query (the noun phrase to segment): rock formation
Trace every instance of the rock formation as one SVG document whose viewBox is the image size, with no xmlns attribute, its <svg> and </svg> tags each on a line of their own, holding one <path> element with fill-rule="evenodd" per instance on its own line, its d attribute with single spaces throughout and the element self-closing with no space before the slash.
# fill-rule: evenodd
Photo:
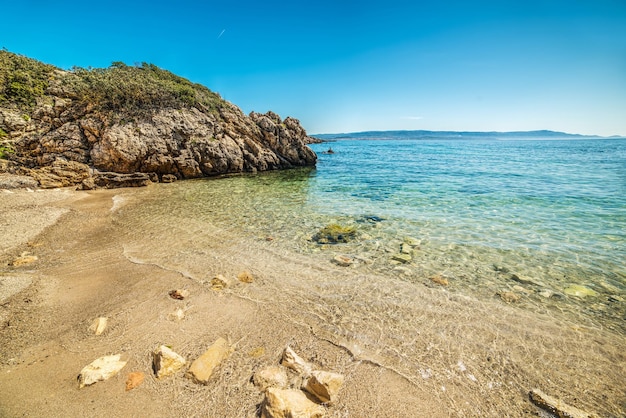
<svg viewBox="0 0 626 418">
<path fill-rule="evenodd" d="M 243 114 L 240 109 L 207 89 L 150 64 L 132 67 L 116 62 L 108 69 L 64 71 L 6 51 L 0 51 L 0 157 L 11 162 L 0 166 L 9 173 L 33 177 L 41 187 L 56 187 L 83 184 L 85 188 L 139 186 L 155 180 L 188 179 L 229 173 L 262 171 L 316 165 L 316 154 L 304 144 L 312 142 L 297 119 L 289 117 L 283 120 L 274 112 Z"/>
</svg>

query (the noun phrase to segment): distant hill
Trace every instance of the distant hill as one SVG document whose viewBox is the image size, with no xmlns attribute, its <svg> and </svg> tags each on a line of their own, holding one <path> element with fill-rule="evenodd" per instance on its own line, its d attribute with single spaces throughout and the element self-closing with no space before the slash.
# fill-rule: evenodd
<svg viewBox="0 0 626 418">
<path fill-rule="evenodd" d="M 567 133 L 547 130 L 527 131 L 501 132 L 478 132 L 456 131 L 439 131 L 417 130 L 397 130 L 393 131 L 370 131 L 350 133 L 326 134 L 317 134 L 313 136 L 322 140 L 355 139 L 447 139 L 451 140 L 458 139 L 584 139 L 603 138 L 601 137 Z"/>
</svg>

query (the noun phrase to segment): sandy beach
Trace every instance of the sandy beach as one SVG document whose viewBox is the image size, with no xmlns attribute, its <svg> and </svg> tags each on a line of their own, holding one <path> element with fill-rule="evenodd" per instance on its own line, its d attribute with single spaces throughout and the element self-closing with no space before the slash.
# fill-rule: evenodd
<svg viewBox="0 0 626 418">
<path fill-rule="evenodd" d="M 626 412 L 624 336 L 609 331 L 572 324 L 544 314 L 522 310 L 499 299 L 481 301 L 438 288 L 428 288 L 368 275 L 330 263 L 318 265 L 301 255 L 289 253 L 262 240 L 253 240 L 217 228 L 190 233 L 182 224 L 166 229 L 151 229 L 149 219 L 134 230 L 122 215 L 141 204 L 141 194 L 151 191 L 129 189 L 80 192 L 65 190 L 0 192 L 0 416 L 59 417 L 122 417 L 145 416 L 174 417 L 257 417 L 264 395 L 251 381 L 256 371 L 278 364 L 287 345 L 318 369 L 341 373 L 345 378 L 336 403 L 325 406 L 328 417 L 360 417 L 537 416 L 539 411 L 529 400 L 528 392 L 536 387 L 568 404 L 601 416 L 623 416 Z M 230 340 L 235 352 L 218 367 L 207 385 L 198 385 L 181 373 L 157 380 L 152 370 L 152 351 L 165 344 L 192 362 L 220 337 Z M 98 357 L 117 353 L 128 364 L 111 379 L 80 389 L 76 379 L 82 368 Z M 124 387 L 130 372 L 144 372 L 144 383 L 128 392 Z M 185 241 L 205 238 L 204 253 L 186 252 Z M 107 316 L 108 326 L 100 336 L 89 330 L 93 319 Z M 230 284 L 219 291 L 210 285 L 216 274 L 227 278 Z M 245 270 L 252 274 L 252 283 L 237 282 L 236 276 Z M 183 300 L 173 299 L 168 293 L 178 288 L 189 293 Z M 153 253 L 172 257 L 145 257 Z"/>
</svg>

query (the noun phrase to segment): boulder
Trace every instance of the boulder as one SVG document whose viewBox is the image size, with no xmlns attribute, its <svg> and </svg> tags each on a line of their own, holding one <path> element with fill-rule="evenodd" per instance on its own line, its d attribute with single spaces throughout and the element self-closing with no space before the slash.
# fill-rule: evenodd
<svg viewBox="0 0 626 418">
<path fill-rule="evenodd" d="M 151 184 L 150 175 L 151 174 L 138 172 L 127 174 L 112 172 L 98 172 L 93 175 L 93 181 L 96 187 L 110 189 L 116 188 L 137 187 L 142 187 Z"/>
<path fill-rule="evenodd" d="M 176 353 L 166 346 L 162 345 L 153 353 L 153 370 L 157 378 L 161 378 L 173 375 L 185 366 L 186 362 L 185 358 Z"/>
<path fill-rule="evenodd" d="M 187 373 L 187 377 L 191 378 L 194 382 L 202 384 L 207 384 L 214 370 L 219 366 L 221 362 L 228 358 L 235 349 L 223 338 L 218 338 L 209 348 L 209 349 L 193 362 Z"/>
<path fill-rule="evenodd" d="M 265 398 L 262 405 L 261 414 L 261 418 L 321 418 L 325 416 L 325 408 L 309 400 L 305 393 L 299 390 L 291 389 L 282 389 L 269 387 L 265 393 Z"/>
<path fill-rule="evenodd" d="M 337 395 L 344 381 L 344 376 L 338 373 L 323 371 L 316 371 L 311 371 L 311 375 L 303 384 L 302 389 L 306 391 L 319 401 L 321 403 L 333 403 L 336 401 Z"/>
<path fill-rule="evenodd" d="M 103 381 L 108 379 L 116 374 L 126 365 L 126 361 L 120 361 L 121 355 L 116 355 L 104 356 L 95 360 L 91 363 L 83 368 L 78 376 L 79 388 L 91 385 L 99 381 Z"/>
<path fill-rule="evenodd" d="M 597 296 L 597 292 L 585 286 L 573 284 L 568 287 L 563 291 L 566 295 L 571 296 L 580 297 L 593 296 Z"/>
</svg>

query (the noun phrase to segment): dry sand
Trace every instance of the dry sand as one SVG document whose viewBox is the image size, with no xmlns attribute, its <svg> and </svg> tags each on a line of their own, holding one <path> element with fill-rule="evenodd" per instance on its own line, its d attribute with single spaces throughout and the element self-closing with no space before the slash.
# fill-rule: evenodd
<svg viewBox="0 0 626 418">
<path fill-rule="evenodd" d="M 288 343 L 303 357 L 323 369 L 343 373 L 346 378 L 336 405 L 328 407 L 328 416 L 373 417 L 537 416 L 537 410 L 528 399 L 528 393 L 534 386 L 575 406 L 606 416 L 626 415 L 624 338 L 601 330 L 575 327 L 498 302 L 481 302 L 435 289 L 416 289 L 415 285 L 398 283 L 381 290 L 370 279 L 334 266 L 313 266 L 293 255 L 256 250 L 242 260 L 253 244 L 234 239 L 210 249 L 215 268 L 207 275 L 222 274 L 232 277 L 245 268 L 251 270 L 256 281 L 223 291 L 212 290 L 207 284 L 154 264 L 135 260 L 119 239 L 126 231 L 115 221 L 114 210 L 124 206 L 121 194 L 132 198 L 133 191 L 57 191 L 0 193 L 1 234 L 0 261 L 0 417 L 138 417 L 255 417 L 264 396 L 249 381 L 255 370 L 278 363 L 282 351 Z M 151 352 L 164 343 L 191 361 L 221 336 L 237 344 L 234 354 L 220 366 L 207 386 L 196 385 L 181 374 L 158 381 L 151 372 Z M 299 276 L 311 278 L 339 275 L 348 283 L 358 283 L 364 295 L 354 295 L 350 325 L 333 306 L 332 297 L 319 289 L 308 298 L 301 282 L 280 279 Z M 116 377 L 79 390 L 76 378 L 81 369 L 95 359 L 108 354 L 121 354 L 127 365 Z M 140 387 L 126 392 L 124 384 L 129 372 L 143 371 L 147 378 Z M 109 317 L 109 327 L 98 337 L 88 330 L 93 318 Z M 353 342 L 374 340 L 378 334 L 385 350 L 369 351 Z M 377 309 L 382 317 L 397 311 L 397 322 L 368 321 L 367 315 L 376 315 Z M 18 267 L 9 264 L 26 251 L 38 260 Z M 190 297 L 176 301 L 167 295 L 171 289 L 186 289 Z M 334 332 L 332 317 L 353 331 L 352 336 Z M 411 340 L 406 340 L 406 320 L 415 323 L 416 332 Z M 412 294 L 411 305 L 394 302 L 394 295 Z M 187 312 L 183 320 L 173 320 L 169 315 L 180 307 Z M 165 237 L 151 237 L 147 245 L 166 245 Z M 366 307 L 368 293 L 378 301 Z M 415 356 L 421 356 L 424 366 L 420 368 Z"/>
</svg>

